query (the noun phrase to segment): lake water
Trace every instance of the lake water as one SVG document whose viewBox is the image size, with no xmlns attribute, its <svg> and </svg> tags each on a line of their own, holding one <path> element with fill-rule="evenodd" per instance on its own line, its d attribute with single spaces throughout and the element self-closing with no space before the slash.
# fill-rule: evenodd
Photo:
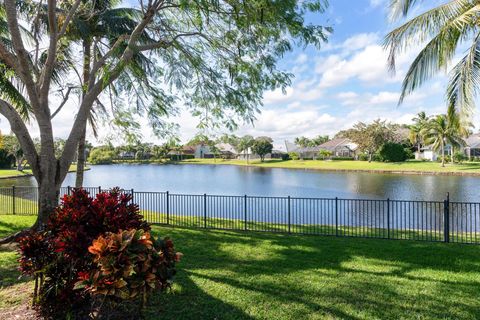
<svg viewBox="0 0 480 320">
<path fill-rule="evenodd" d="M 328 172 L 309 170 L 245 167 L 225 165 L 128 165 L 103 165 L 93 166 L 85 175 L 85 186 L 121 187 L 138 191 L 168 191 L 176 193 L 232 195 L 242 195 L 275 196 L 344 198 L 418 200 L 443 200 L 448 191 L 453 201 L 461 201 L 480 202 L 480 177 L 458 176 L 423 175 L 379 174 L 354 172 Z M 28 186 L 35 185 L 34 178 L 21 178 L 23 179 L 0 180 L 0 186 Z M 74 185 L 75 174 L 69 174 L 63 186 Z"/>
</svg>

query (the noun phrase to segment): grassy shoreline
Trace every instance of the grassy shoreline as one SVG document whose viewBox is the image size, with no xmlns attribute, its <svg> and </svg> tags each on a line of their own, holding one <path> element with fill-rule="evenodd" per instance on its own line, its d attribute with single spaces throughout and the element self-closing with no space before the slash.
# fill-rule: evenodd
<svg viewBox="0 0 480 320">
<path fill-rule="evenodd" d="M 184 253 L 173 288 L 170 292 L 155 296 L 145 310 L 144 319 L 282 319 L 476 319 L 480 308 L 480 246 L 325 237 L 290 236 L 279 234 L 265 234 L 224 231 L 213 231 L 153 226 L 153 232 L 158 235 L 171 237 L 178 251 Z M 17 256 L 13 248 L 2 247 L 0 251 L 0 318 L 27 310 L 34 284 L 27 278 L 18 279 Z M 0 216 L 0 237 L 30 225 L 35 217 Z"/>
<path fill-rule="evenodd" d="M 270 168 L 303 169 L 334 172 L 359 172 L 380 173 L 401 174 L 424 175 L 457 175 L 461 176 L 465 175 L 476 176 L 480 176 L 480 163 L 476 162 L 467 162 L 460 164 L 448 164 L 444 167 L 441 167 L 440 163 L 420 161 L 410 161 L 399 163 L 392 163 L 357 161 L 339 161 L 309 160 L 267 160 L 263 163 L 258 160 L 247 162 L 243 160 L 203 159 L 189 159 L 178 162 L 179 164 L 218 165 L 231 165 Z"/>
<path fill-rule="evenodd" d="M 33 176 L 31 169 L 26 169 L 22 171 L 19 171 L 15 169 L 0 169 L 0 179 L 6 179 L 21 178 Z M 75 172 L 77 167 L 76 165 L 71 165 L 69 171 L 70 172 Z M 86 166 L 85 171 L 90 170 L 90 168 Z"/>
</svg>

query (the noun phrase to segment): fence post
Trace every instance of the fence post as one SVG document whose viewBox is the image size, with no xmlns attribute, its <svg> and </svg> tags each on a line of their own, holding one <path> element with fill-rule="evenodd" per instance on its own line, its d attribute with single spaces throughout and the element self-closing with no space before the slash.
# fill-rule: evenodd
<svg viewBox="0 0 480 320">
<path fill-rule="evenodd" d="M 335 234 L 338 238 L 338 230 L 339 232 L 338 227 L 338 197 L 336 197 L 335 200 Z"/>
<path fill-rule="evenodd" d="M 390 200 L 388 197 L 387 202 L 387 239 L 390 239 Z"/>
<path fill-rule="evenodd" d="M 207 197 L 206 192 L 203 197 L 204 207 L 204 227 L 206 230 L 207 226 Z"/>
<path fill-rule="evenodd" d="M 169 191 L 167 191 L 166 194 L 166 212 L 167 226 L 170 222 L 169 223 L 170 217 L 169 198 Z"/>
<path fill-rule="evenodd" d="M 14 216 L 16 214 L 15 210 L 16 212 L 15 208 L 16 210 L 15 205 L 15 187 L 13 184 L 12 189 L 12 211 Z"/>
<path fill-rule="evenodd" d="M 101 186 L 99 186 L 98 189 L 98 193 L 101 193 L 102 191 Z"/>
<path fill-rule="evenodd" d="M 449 224 L 450 226 L 449 219 L 449 207 L 450 203 L 449 194 L 447 191 L 446 199 L 444 201 L 444 242 L 450 242 L 450 238 L 449 235 L 450 231 Z"/>
<path fill-rule="evenodd" d="M 244 230 L 247 231 L 248 229 L 247 222 L 248 224 L 247 219 L 247 195 L 244 195 Z"/>
<path fill-rule="evenodd" d="M 134 189 L 133 188 L 131 189 L 132 203 L 134 203 Z"/>
<path fill-rule="evenodd" d="M 288 196 L 288 232 L 290 235 L 291 231 L 291 198 L 292 197 Z"/>
<path fill-rule="evenodd" d="M 67 193 L 70 197 L 71 193 L 71 186 L 67 186 Z"/>
</svg>

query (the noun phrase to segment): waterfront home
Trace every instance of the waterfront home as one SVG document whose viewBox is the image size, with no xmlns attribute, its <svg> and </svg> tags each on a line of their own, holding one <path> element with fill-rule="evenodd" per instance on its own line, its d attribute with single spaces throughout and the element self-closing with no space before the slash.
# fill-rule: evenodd
<svg viewBox="0 0 480 320">
<path fill-rule="evenodd" d="M 118 156 L 119 160 L 130 160 L 135 159 L 135 153 L 131 151 L 121 151 Z"/>
<path fill-rule="evenodd" d="M 466 156 L 470 159 L 472 157 L 480 157 L 480 133 L 477 133 L 472 135 L 465 139 L 466 145 L 464 148 L 464 152 Z"/>
<path fill-rule="evenodd" d="M 298 154 L 301 159 L 314 159 L 318 158 L 319 152 L 322 150 L 326 150 L 331 152 L 332 156 L 339 157 L 355 157 L 357 153 L 358 146 L 349 139 L 345 138 L 336 138 L 317 146 L 306 147 L 302 147 L 290 142 L 285 141 L 287 152 L 294 152 Z"/>
<path fill-rule="evenodd" d="M 325 142 L 317 147 L 321 150 L 326 150 L 331 152 L 332 156 L 339 157 L 355 157 L 358 149 L 358 145 L 354 143 L 348 138 L 338 138 Z"/>
</svg>

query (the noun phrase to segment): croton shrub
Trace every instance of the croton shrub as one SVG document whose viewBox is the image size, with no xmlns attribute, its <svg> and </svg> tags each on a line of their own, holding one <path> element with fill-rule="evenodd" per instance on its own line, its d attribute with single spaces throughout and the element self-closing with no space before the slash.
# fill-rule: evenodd
<svg viewBox="0 0 480 320">
<path fill-rule="evenodd" d="M 168 239 L 155 239 L 150 232 L 150 226 L 143 218 L 137 205 L 133 203 L 130 195 L 121 193 L 118 189 L 100 193 L 93 199 L 85 190 L 77 189 L 61 198 L 61 204 L 51 216 L 44 230 L 30 232 L 20 239 L 20 268 L 23 274 L 30 275 L 35 278 L 34 304 L 38 312 L 45 318 L 62 319 L 60 318 L 82 319 L 93 317 L 102 318 L 102 314 L 112 313 L 108 307 L 118 310 L 123 305 L 144 305 L 148 296 L 153 292 L 166 289 L 171 285 L 175 271 L 175 265 L 181 254 L 175 252 L 172 241 Z M 128 311 L 139 312 L 136 307 Z"/>
</svg>

